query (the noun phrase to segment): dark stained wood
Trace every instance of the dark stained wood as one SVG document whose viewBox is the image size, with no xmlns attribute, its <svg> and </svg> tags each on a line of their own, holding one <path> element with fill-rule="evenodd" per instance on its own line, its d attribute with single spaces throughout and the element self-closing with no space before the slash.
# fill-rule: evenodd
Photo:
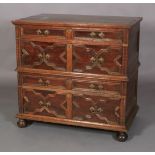
<svg viewBox="0 0 155 155">
<path fill-rule="evenodd" d="M 25 18 L 13 21 L 16 26 L 16 50 L 18 81 L 18 92 L 19 114 L 17 114 L 18 121 L 17 125 L 20 127 L 26 127 L 29 120 L 57 123 L 102 129 L 118 131 L 117 139 L 122 142 L 127 139 L 127 132 L 131 125 L 138 110 L 137 99 L 138 68 L 139 64 L 138 56 L 139 54 L 139 43 L 140 25 L 141 17 L 116 17 L 94 16 L 68 15 L 57 15 L 41 14 L 41 15 Z"/>
</svg>

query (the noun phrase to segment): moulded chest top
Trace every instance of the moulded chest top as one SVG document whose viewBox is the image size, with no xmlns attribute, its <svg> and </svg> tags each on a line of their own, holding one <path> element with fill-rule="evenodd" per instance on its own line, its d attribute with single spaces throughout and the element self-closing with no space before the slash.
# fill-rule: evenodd
<svg viewBox="0 0 155 155">
<path fill-rule="evenodd" d="M 101 16 L 83 15 L 78 15 L 60 14 L 41 14 L 39 15 L 31 16 L 29 17 L 20 19 L 13 21 L 12 20 L 13 24 L 20 25 L 25 25 L 29 24 L 34 25 L 53 25 L 62 26 L 66 26 L 71 27 L 69 26 L 75 27 L 73 26 L 88 27 L 104 27 L 108 26 L 118 28 L 129 28 L 133 25 L 142 20 L 142 17 L 132 17 L 114 16 Z"/>
</svg>

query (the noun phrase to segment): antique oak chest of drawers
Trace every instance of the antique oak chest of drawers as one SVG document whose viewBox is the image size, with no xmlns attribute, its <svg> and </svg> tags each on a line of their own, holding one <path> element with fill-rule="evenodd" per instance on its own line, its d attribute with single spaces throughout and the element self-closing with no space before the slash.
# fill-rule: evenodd
<svg viewBox="0 0 155 155">
<path fill-rule="evenodd" d="M 125 141 L 127 138 L 127 132 L 138 110 L 137 99 L 137 89 L 138 69 L 139 63 L 138 59 L 139 51 L 139 38 L 141 17 L 119 17 L 95 16 L 44 14 L 33 16 L 13 21 L 16 31 L 16 52 L 17 60 L 18 86 L 19 114 L 17 114 L 18 122 L 18 127 L 26 127 L 29 121 L 39 121 L 79 126 L 116 131 L 118 141 Z"/>
</svg>

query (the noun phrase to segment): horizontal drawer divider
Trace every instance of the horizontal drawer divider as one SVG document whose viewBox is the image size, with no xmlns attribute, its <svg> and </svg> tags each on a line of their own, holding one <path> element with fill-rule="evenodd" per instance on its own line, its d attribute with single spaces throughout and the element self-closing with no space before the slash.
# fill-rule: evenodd
<svg viewBox="0 0 155 155">
<path fill-rule="evenodd" d="M 128 81 L 128 77 L 126 76 L 114 76 L 110 75 L 96 74 L 83 73 L 67 72 L 60 71 L 50 70 L 38 69 L 34 69 L 26 68 L 18 67 L 17 70 L 17 72 L 24 73 L 33 73 L 45 75 L 59 75 L 64 77 L 67 76 L 67 77 L 82 78 L 95 79 L 97 78 L 99 80 L 118 81 Z"/>
<path fill-rule="evenodd" d="M 86 95 L 99 96 L 110 98 L 115 100 L 122 99 L 126 98 L 126 96 L 123 96 L 118 93 L 116 93 L 112 91 L 105 91 L 97 92 L 82 90 L 78 91 L 74 90 L 70 90 L 57 88 L 51 88 L 43 87 L 39 86 L 41 87 L 33 86 L 20 86 L 20 85 L 17 87 L 25 89 L 30 89 L 30 90 L 34 89 L 39 90 L 43 90 L 43 91 L 45 90 L 53 92 L 54 91 L 58 94 L 73 94 L 73 95 L 75 94 L 79 96 L 83 95 L 84 94 Z"/>
<path fill-rule="evenodd" d="M 44 36 L 46 37 L 42 36 L 26 36 L 22 37 L 17 39 L 19 39 L 27 41 L 33 41 L 48 42 L 55 42 L 67 44 L 81 44 L 96 45 L 105 45 L 116 46 L 120 47 L 119 46 L 127 47 L 128 45 L 129 44 L 119 43 L 118 43 L 114 41 L 106 41 L 90 40 L 85 40 L 75 39 L 71 40 L 64 38 L 66 37 L 61 37 L 55 36 L 57 37 L 49 36 Z"/>
</svg>

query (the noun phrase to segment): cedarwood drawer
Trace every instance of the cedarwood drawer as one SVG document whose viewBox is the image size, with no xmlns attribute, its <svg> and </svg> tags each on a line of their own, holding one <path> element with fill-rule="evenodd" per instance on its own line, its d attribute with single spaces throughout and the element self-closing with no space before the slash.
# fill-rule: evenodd
<svg viewBox="0 0 155 155">
<path fill-rule="evenodd" d="M 100 41 L 109 42 L 122 43 L 123 41 L 123 31 L 121 30 L 108 29 L 100 30 L 96 30 L 91 29 L 87 30 L 75 30 L 73 31 L 73 35 L 74 39 L 81 40 L 85 40 Z"/>
<path fill-rule="evenodd" d="M 82 121 L 95 122 L 111 125 L 119 125 L 120 123 L 121 114 L 120 111 L 121 103 L 121 99 L 116 99 L 108 98 L 100 96 L 96 96 L 83 94 L 82 93 L 80 94 L 74 94 L 73 97 L 73 119 Z"/>
<path fill-rule="evenodd" d="M 66 36 L 66 31 L 64 29 L 60 28 L 55 28 L 47 26 L 42 27 L 40 26 L 22 26 L 22 36 L 30 36 L 39 37 L 37 36 L 42 37 L 50 37 L 48 36 L 53 37 L 58 37 L 65 38 Z"/>
<path fill-rule="evenodd" d="M 85 73 L 100 74 L 115 75 L 119 75 L 123 74 L 123 48 L 120 46 L 101 45 L 82 45 L 77 44 L 73 45 L 73 70 L 74 72 Z"/>
<path fill-rule="evenodd" d="M 41 75 L 37 75 L 31 74 L 33 75 L 27 74 L 22 74 L 20 75 L 22 83 L 20 83 L 24 86 L 33 86 L 44 87 L 48 88 L 48 87 L 60 89 L 66 89 L 67 85 L 67 83 L 68 79 L 65 77 L 53 75 L 51 76 L 52 75 L 45 76 Z"/>
<path fill-rule="evenodd" d="M 61 92 L 61 93 L 56 91 L 50 90 L 45 90 L 33 89 L 23 88 L 22 91 L 23 96 L 22 97 L 23 109 L 23 113 L 28 114 L 39 115 L 55 117 L 62 118 L 66 118 L 67 105 L 66 94 Z"/>
<path fill-rule="evenodd" d="M 20 46 L 21 51 L 20 52 L 21 66 L 23 67 L 37 69 L 58 70 L 61 71 L 66 71 L 67 58 L 67 49 L 66 44 L 49 42 L 30 41 L 26 41 L 22 40 Z"/>
</svg>

